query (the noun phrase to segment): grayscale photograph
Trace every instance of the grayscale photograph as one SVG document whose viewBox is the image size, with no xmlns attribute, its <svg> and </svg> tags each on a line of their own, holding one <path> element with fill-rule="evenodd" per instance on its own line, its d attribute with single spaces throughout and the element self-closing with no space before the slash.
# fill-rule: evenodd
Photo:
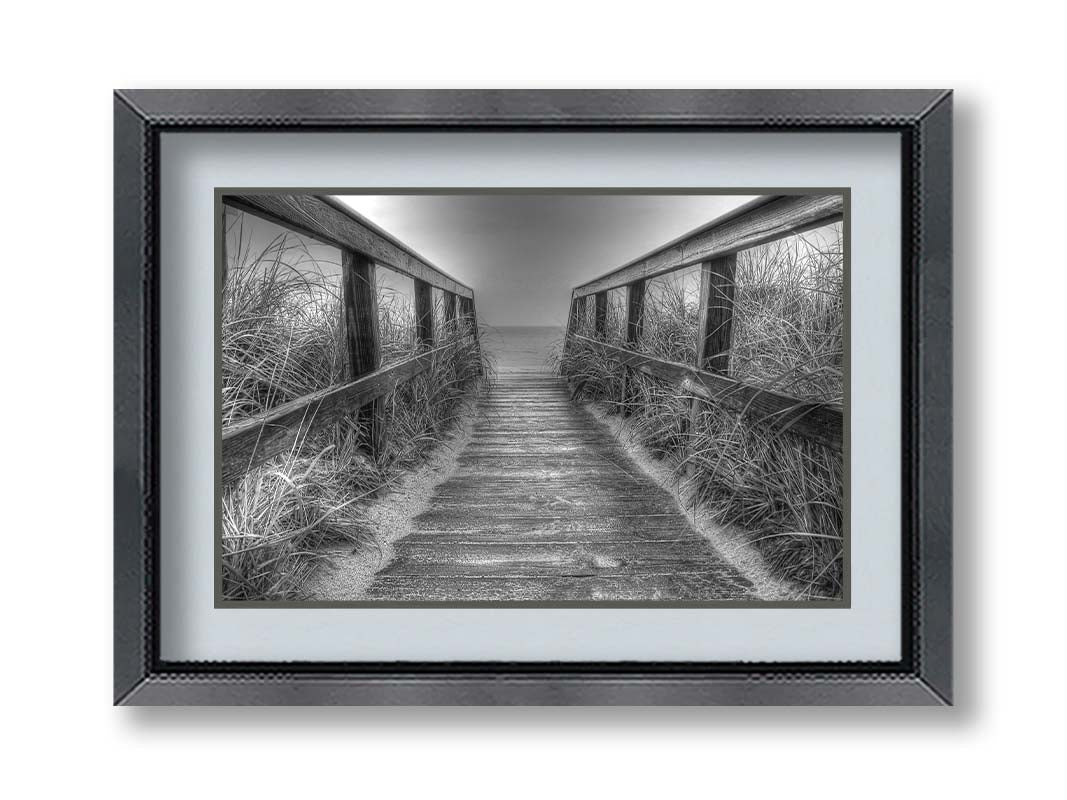
<svg viewBox="0 0 1067 800">
<path fill-rule="evenodd" d="M 845 605 L 849 604 L 848 458 L 848 191 L 797 190 L 407 190 L 403 193 L 233 188 L 216 190 L 217 605 L 672 606 Z"/>
</svg>

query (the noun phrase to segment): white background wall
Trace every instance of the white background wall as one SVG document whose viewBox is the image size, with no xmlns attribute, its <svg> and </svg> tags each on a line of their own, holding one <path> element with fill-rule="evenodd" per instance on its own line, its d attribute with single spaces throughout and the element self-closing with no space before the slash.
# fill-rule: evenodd
<svg viewBox="0 0 1067 800">
<path fill-rule="evenodd" d="M 900 797 L 983 791 L 1042 797 L 1060 783 L 1063 692 L 1057 688 L 1063 647 L 1064 423 L 1055 390 L 1063 385 L 1065 301 L 1062 237 L 1063 127 L 1061 31 L 1046 3 L 1017 1 L 989 13 L 931 2 L 718 4 L 523 3 L 360 4 L 187 2 L 14 6 L 6 12 L 7 43 L 0 55 L 5 92 L 3 221 L 8 259 L 1 317 L 7 423 L 3 445 L 5 650 L 3 666 L 6 780 L 13 797 L 101 791 L 117 797 L 406 797 L 739 796 Z M 830 709 L 118 710 L 110 708 L 111 564 L 111 88 L 116 87 L 844 87 L 951 86 L 957 90 L 956 327 L 958 698 L 957 709 Z"/>
</svg>

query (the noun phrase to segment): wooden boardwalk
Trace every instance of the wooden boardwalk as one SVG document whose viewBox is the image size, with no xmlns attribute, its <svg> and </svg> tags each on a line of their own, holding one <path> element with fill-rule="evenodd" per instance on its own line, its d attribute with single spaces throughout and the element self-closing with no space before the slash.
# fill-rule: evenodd
<svg viewBox="0 0 1067 800">
<path fill-rule="evenodd" d="M 470 441 L 460 453 L 455 473 L 436 487 L 429 510 L 415 518 L 415 532 L 397 541 L 395 558 L 373 579 L 366 601 L 519 601 L 664 600 L 687 601 L 732 600 L 747 597 L 751 584 L 719 557 L 704 538 L 693 530 L 671 496 L 641 472 L 615 440 L 586 410 L 571 401 L 565 382 L 542 371 L 528 370 L 503 373 L 488 397 L 482 400 Z"/>
</svg>

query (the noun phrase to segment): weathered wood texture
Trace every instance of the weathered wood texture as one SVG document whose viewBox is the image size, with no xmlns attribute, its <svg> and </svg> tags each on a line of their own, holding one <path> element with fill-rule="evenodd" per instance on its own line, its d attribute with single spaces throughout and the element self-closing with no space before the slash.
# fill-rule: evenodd
<svg viewBox="0 0 1067 800">
<path fill-rule="evenodd" d="M 696 354 L 696 367 L 723 375 L 727 375 L 732 339 L 732 327 L 735 285 L 736 254 L 702 263 L 699 302 L 698 335 Z"/>
<path fill-rule="evenodd" d="M 354 379 L 379 368 L 381 363 L 374 264 L 365 256 L 349 251 L 342 251 L 342 275 L 345 324 L 348 347 L 349 378 Z"/>
<path fill-rule="evenodd" d="M 457 313 L 456 310 L 456 294 L 446 291 L 443 294 L 444 328 L 447 332 L 455 329 Z"/>
<path fill-rule="evenodd" d="M 392 392 L 398 384 L 428 369 L 436 358 L 441 357 L 455 345 L 447 345 L 367 374 L 351 382 L 321 390 L 294 401 L 281 405 L 267 413 L 224 428 L 222 434 L 222 476 L 224 483 L 236 480 L 253 467 L 277 455 L 287 452 L 306 435 L 342 419 L 344 415 Z"/>
<path fill-rule="evenodd" d="M 576 297 L 576 320 L 575 331 L 576 333 L 581 330 L 586 321 L 588 314 L 589 295 Z"/>
<path fill-rule="evenodd" d="M 348 366 L 348 377 L 351 381 L 381 368 L 381 355 L 379 333 L 375 265 L 370 259 L 361 254 L 346 250 L 342 254 L 342 269 L 343 303 L 347 344 Z M 369 432 L 368 442 L 371 453 L 376 457 L 385 449 L 386 431 L 385 398 L 376 398 L 360 409 L 360 415 Z"/>
<path fill-rule="evenodd" d="M 627 286 L 627 295 L 626 343 L 634 347 L 640 340 L 643 329 L 644 307 L 646 288 L 646 281 L 642 280 Z"/>
<path fill-rule="evenodd" d="M 625 338 L 625 344 L 628 349 L 638 349 L 643 331 L 644 313 L 644 304 L 647 282 L 642 280 L 627 286 L 627 307 Z M 630 369 L 625 366 L 623 376 L 621 394 L 624 416 L 630 417 L 635 409 L 634 384 L 633 377 Z"/>
<path fill-rule="evenodd" d="M 460 297 L 460 316 L 467 332 L 471 335 L 476 336 L 478 335 L 476 318 L 473 299 Z"/>
<path fill-rule="evenodd" d="M 578 331 L 579 317 L 579 298 L 572 298 L 570 306 L 567 324 L 563 345 L 563 357 L 567 358 L 570 352 L 572 341 L 571 336 Z"/>
<path fill-rule="evenodd" d="M 751 419 L 779 431 L 789 430 L 838 450 L 842 450 L 843 432 L 843 413 L 840 407 L 829 404 L 804 401 L 739 382 L 721 375 L 619 347 L 584 336 L 575 336 L 577 341 L 599 350 L 605 356 L 646 374 L 672 383 L 695 396 L 718 403 Z"/>
<path fill-rule="evenodd" d="M 396 542 L 394 559 L 379 573 L 363 599 L 386 601 L 689 601 L 734 600 L 748 596 L 752 586 L 692 529 L 671 496 L 640 471 L 610 434 L 585 409 L 572 403 L 564 380 L 543 373 L 516 371 L 502 374 L 489 396 L 481 401 L 470 441 L 458 456 L 456 469 L 434 492 L 426 511 L 415 518 L 415 532 Z"/>
<path fill-rule="evenodd" d="M 434 339 L 434 327 L 432 286 L 428 283 L 416 279 L 414 286 L 415 328 L 418 341 L 424 345 L 432 346 Z"/>
<path fill-rule="evenodd" d="M 576 298 L 572 298 L 569 311 L 566 334 L 566 338 L 577 331 L 579 320 L 579 300 Z"/>
<path fill-rule="evenodd" d="M 762 198 L 738 214 L 721 218 L 642 257 L 574 289 L 573 296 L 585 296 L 658 276 L 674 270 L 734 253 L 795 233 L 835 221 L 843 216 L 844 202 L 842 195 L 793 195 Z"/>
<path fill-rule="evenodd" d="M 595 336 L 600 339 L 606 339 L 607 335 L 607 292 L 598 292 L 595 296 L 595 307 L 594 326 Z"/>
<path fill-rule="evenodd" d="M 224 195 L 224 203 L 345 250 L 351 250 L 364 255 L 377 263 L 429 284 L 464 297 L 473 297 L 473 290 L 460 283 L 361 216 L 325 197 L 295 194 L 254 194 L 250 195 Z"/>
</svg>

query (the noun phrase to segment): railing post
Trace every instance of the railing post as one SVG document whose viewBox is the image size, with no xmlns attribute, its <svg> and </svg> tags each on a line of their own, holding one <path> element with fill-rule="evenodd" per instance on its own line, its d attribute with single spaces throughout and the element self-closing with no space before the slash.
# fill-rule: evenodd
<svg viewBox="0 0 1067 800">
<path fill-rule="evenodd" d="M 736 254 L 732 254 L 702 263 L 701 272 L 695 364 L 696 368 L 724 375 L 728 373 L 732 334 L 736 263 Z M 702 401 L 695 396 L 691 397 L 687 431 L 691 442 L 696 437 Z M 687 466 L 687 474 L 693 474 L 693 464 Z M 691 454 L 692 446 L 686 447 L 687 455 Z"/>
<path fill-rule="evenodd" d="M 477 311 L 474 297 L 469 298 L 469 303 L 471 318 L 471 322 L 478 362 L 479 370 L 479 374 L 484 375 L 484 366 L 482 360 L 482 354 L 480 340 L 480 335 Z"/>
<path fill-rule="evenodd" d="M 572 296 L 570 311 L 565 338 L 564 337 L 563 352 L 564 360 L 568 357 L 574 346 L 573 337 L 579 334 L 579 329 L 584 318 L 586 311 L 587 296 Z"/>
<path fill-rule="evenodd" d="M 564 355 L 568 354 L 571 344 L 571 337 L 577 332 L 578 318 L 578 298 L 572 296 L 570 304 L 566 330 L 564 340 Z"/>
<path fill-rule="evenodd" d="M 602 291 L 595 294 L 595 325 L 594 338 L 602 340 L 606 340 L 607 336 L 607 291 Z"/>
<path fill-rule="evenodd" d="M 460 311 L 460 321 L 464 334 L 471 336 L 476 350 L 479 365 L 478 372 L 484 375 L 484 369 L 481 360 L 481 349 L 476 310 L 473 297 L 469 298 L 465 297 L 459 297 Z"/>
<path fill-rule="evenodd" d="M 628 346 L 635 350 L 643 330 L 643 312 L 645 297 L 646 281 L 640 280 L 627 286 L 627 308 L 626 341 Z"/>
<path fill-rule="evenodd" d="M 478 337 L 478 319 L 474 309 L 474 298 L 460 298 L 460 313 L 463 317 L 463 323 L 466 328 L 467 335 L 477 339 Z"/>
<path fill-rule="evenodd" d="M 575 333 L 577 334 L 583 323 L 588 315 L 588 307 L 589 295 L 578 296 L 576 301 L 575 312 Z"/>
<path fill-rule="evenodd" d="M 463 327 L 464 335 L 474 336 L 473 324 L 473 313 L 472 304 L 470 298 L 459 297 L 460 317 L 460 323 Z"/>
<path fill-rule="evenodd" d="M 643 329 L 643 313 L 646 285 L 646 281 L 640 280 L 627 286 L 627 311 L 625 336 L 627 349 L 637 350 Z M 630 416 L 632 393 L 630 387 L 633 372 L 629 367 L 624 367 L 622 392 L 623 412 L 624 416 Z"/>
<path fill-rule="evenodd" d="M 701 264 L 701 280 L 696 367 L 725 375 L 728 371 L 731 345 L 736 263 L 736 254 L 720 258 Z"/>
<path fill-rule="evenodd" d="M 415 324 L 417 344 L 432 347 L 434 342 L 434 335 L 432 289 L 432 285 L 417 278 L 414 282 L 415 298 Z"/>
<path fill-rule="evenodd" d="M 456 302 L 457 296 L 452 292 L 445 290 L 443 293 L 444 317 L 444 331 L 446 337 L 452 334 L 456 329 Z"/>
<path fill-rule="evenodd" d="M 344 249 L 342 256 L 343 305 L 348 355 L 349 380 L 354 380 L 362 375 L 378 369 L 381 365 L 381 355 L 378 325 L 378 314 L 374 264 L 366 256 Z M 359 416 L 367 423 L 369 431 L 369 444 L 373 457 L 377 459 L 384 453 L 386 440 L 386 425 L 385 410 L 390 398 L 379 398 L 360 409 Z"/>
</svg>

